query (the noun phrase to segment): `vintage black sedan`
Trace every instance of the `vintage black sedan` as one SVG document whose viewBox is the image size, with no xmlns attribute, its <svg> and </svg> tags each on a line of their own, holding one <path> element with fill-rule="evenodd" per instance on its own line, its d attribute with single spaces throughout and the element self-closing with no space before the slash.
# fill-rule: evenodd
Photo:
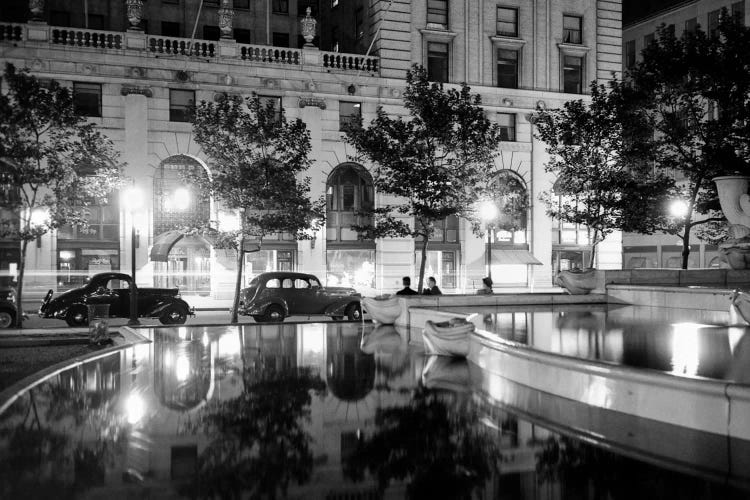
<svg viewBox="0 0 750 500">
<path fill-rule="evenodd" d="M 0 329 L 8 328 L 14 325 L 19 309 L 17 301 L 16 289 L 12 287 L 6 287 L 0 286 Z"/>
<path fill-rule="evenodd" d="M 130 308 L 130 287 L 132 280 L 128 274 L 112 272 L 95 274 L 85 286 L 67 291 L 53 298 L 53 291 L 49 290 L 39 310 L 39 317 L 63 319 L 71 326 L 79 326 L 86 325 L 88 321 L 88 304 L 109 304 L 109 317 L 129 318 Z M 184 324 L 188 315 L 193 315 L 193 310 L 180 296 L 178 288 L 139 288 L 137 304 L 138 316 L 158 318 L 162 324 Z"/>
<path fill-rule="evenodd" d="M 282 321 L 290 315 L 327 315 L 338 321 L 346 317 L 350 320 L 359 320 L 363 317 L 360 302 L 361 296 L 355 289 L 342 287 L 322 287 L 320 281 L 314 275 L 294 272 L 267 272 L 256 276 L 250 283 L 248 287 L 241 290 L 238 313 L 242 315 L 251 315 L 258 322 Z"/>
</svg>

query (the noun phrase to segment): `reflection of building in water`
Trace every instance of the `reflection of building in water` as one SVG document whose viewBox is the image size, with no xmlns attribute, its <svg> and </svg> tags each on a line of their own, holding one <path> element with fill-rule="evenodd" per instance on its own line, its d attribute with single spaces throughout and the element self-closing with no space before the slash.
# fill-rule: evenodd
<svg viewBox="0 0 750 500">
<path fill-rule="evenodd" d="M 212 382 L 210 345 L 204 345 L 200 338 L 196 339 L 189 338 L 183 339 L 157 330 L 155 334 L 154 353 L 154 391 L 161 403 L 167 407 L 179 411 L 192 410 L 207 401 Z"/>
<path fill-rule="evenodd" d="M 327 363 L 326 380 L 332 393 L 342 401 L 356 403 L 366 397 L 374 389 L 375 371 L 375 363 L 374 356 L 363 353 L 360 349 L 360 336 L 358 331 L 354 329 L 344 330 L 335 324 L 327 331 L 326 344 Z"/>
</svg>

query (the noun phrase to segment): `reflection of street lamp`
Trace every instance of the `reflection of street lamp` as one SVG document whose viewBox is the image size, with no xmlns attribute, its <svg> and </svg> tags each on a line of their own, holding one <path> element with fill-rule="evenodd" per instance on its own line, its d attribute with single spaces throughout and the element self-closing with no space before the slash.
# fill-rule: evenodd
<svg viewBox="0 0 750 500">
<path fill-rule="evenodd" d="M 134 185 L 124 191 L 123 196 L 123 202 L 130 214 L 131 220 L 131 276 L 132 280 L 130 294 L 130 318 L 127 324 L 131 326 L 140 324 L 138 319 L 137 304 L 138 294 L 136 282 L 136 240 L 135 211 L 141 208 L 143 204 L 143 192 Z"/>
<path fill-rule="evenodd" d="M 479 207 L 479 215 L 483 222 L 485 222 L 487 229 L 486 251 L 487 271 L 487 276 L 490 280 L 492 279 L 491 272 L 491 252 L 492 228 L 498 213 L 498 209 L 494 202 L 490 200 L 484 200 Z"/>
</svg>

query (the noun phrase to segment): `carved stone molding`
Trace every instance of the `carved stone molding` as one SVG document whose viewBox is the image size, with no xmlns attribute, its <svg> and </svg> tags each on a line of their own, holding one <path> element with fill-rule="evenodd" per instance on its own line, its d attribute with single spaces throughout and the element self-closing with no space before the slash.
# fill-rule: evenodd
<svg viewBox="0 0 750 500">
<path fill-rule="evenodd" d="M 324 99 L 319 97 L 299 97 L 299 108 L 303 108 L 307 106 L 315 106 L 321 109 L 321 110 L 325 110 L 327 106 Z"/>
<path fill-rule="evenodd" d="M 132 94 L 144 95 L 149 98 L 153 96 L 152 90 L 148 87 L 144 87 L 131 85 L 123 85 L 120 92 L 122 96 L 126 96 Z"/>
</svg>

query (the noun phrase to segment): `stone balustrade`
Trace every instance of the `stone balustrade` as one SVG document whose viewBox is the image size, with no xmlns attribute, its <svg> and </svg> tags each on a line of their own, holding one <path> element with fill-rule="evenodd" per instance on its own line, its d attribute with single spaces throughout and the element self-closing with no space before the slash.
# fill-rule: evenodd
<svg viewBox="0 0 750 500">
<path fill-rule="evenodd" d="M 48 44 L 101 50 L 136 51 L 161 56 L 194 56 L 206 59 L 210 62 L 220 62 L 224 60 L 240 60 L 255 64 L 265 64 L 303 66 L 307 69 L 316 67 L 325 72 L 361 73 L 371 76 L 377 76 L 380 70 L 379 57 L 321 51 L 313 47 L 298 49 L 250 44 L 241 44 L 231 40 L 212 41 L 152 35 L 132 31 L 120 32 L 49 26 L 42 23 L 19 24 L 11 23 L 0 23 L 0 43 Z"/>
</svg>

